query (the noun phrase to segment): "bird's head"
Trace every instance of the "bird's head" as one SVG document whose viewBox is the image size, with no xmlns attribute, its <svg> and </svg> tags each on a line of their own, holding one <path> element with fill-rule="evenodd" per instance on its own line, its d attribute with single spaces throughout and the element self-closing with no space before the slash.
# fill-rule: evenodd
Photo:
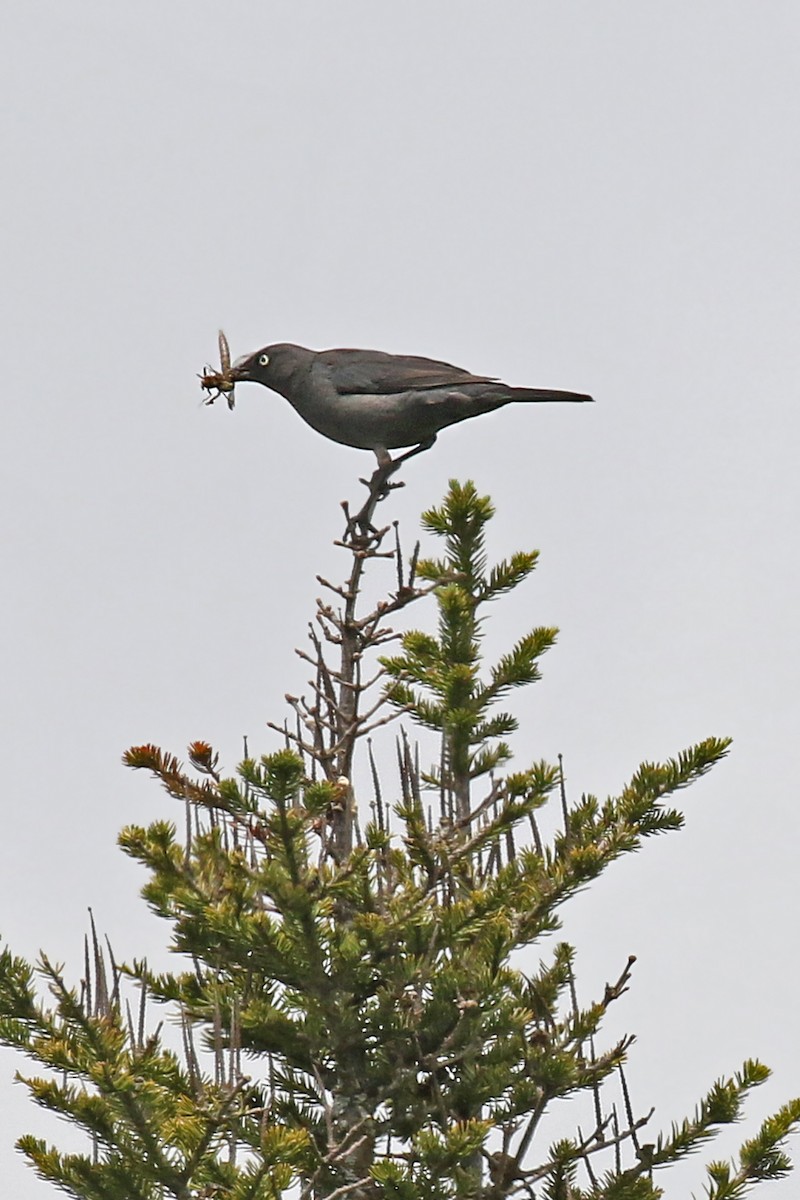
<svg viewBox="0 0 800 1200">
<path fill-rule="evenodd" d="M 282 393 L 295 373 L 307 365 L 307 361 L 312 357 L 312 352 L 295 345 L 283 343 L 266 346 L 236 360 L 230 369 L 230 377 L 235 382 L 257 382 L 271 389 Z"/>
</svg>

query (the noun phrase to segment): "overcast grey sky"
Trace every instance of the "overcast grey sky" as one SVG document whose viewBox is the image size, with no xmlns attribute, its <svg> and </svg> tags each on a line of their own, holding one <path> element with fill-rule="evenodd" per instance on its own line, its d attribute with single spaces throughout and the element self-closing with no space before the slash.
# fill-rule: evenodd
<svg viewBox="0 0 800 1200">
<path fill-rule="evenodd" d="M 196 373 L 216 352 L 216 328 L 225 327 L 235 355 L 277 340 L 433 355 L 516 384 L 592 391 L 595 407 L 512 408 L 450 430 L 405 472 L 406 486 L 383 510 L 414 540 L 418 512 L 441 497 L 449 477 L 472 478 L 498 505 L 492 554 L 536 546 L 543 552 L 536 577 L 499 612 L 490 643 L 496 650 L 536 622 L 562 628 L 539 685 L 518 701 L 520 758 L 565 756 L 571 794 L 615 792 L 643 758 L 664 758 L 712 733 L 735 737 L 731 758 L 685 796 L 687 831 L 650 844 L 565 911 L 566 934 L 579 943 L 578 980 L 585 1000 L 637 953 L 634 982 L 608 1029 L 637 1032 L 629 1076 L 638 1108 L 656 1104 L 660 1127 L 685 1115 L 716 1078 L 759 1055 L 776 1073 L 751 1106 L 752 1122 L 704 1158 L 736 1145 L 761 1116 L 800 1091 L 797 1033 L 798 652 L 798 418 L 799 5 L 786 2 L 603 0 L 240 2 L 28 2 L 4 8 L 0 81 L 4 212 L 0 227 L 4 393 L 1 729 L 4 775 L 0 929 L 14 950 L 32 956 L 43 947 L 78 979 L 88 905 L 120 956 L 162 960 L 167 930 L 141 908 L 142 875 L 114 846 L 122 824 L 179 815 L 153 785 L 119 766 L 123 748 L 149 739 L 180 753 L 191 738 L 210 739 L 232 768 L 246 733 L 259 753 L 275 746 L 263 723 L 284 716 L 283 695 L 306 678 L 291 648 L 302 641 L 321 573 L 336 572 L 341 498 L 355 498 L 372 456 L 323 441 L 272 393 L 241 386 L 236 410 L 200 408 Z M 11 1083 L 15 1057 L 0 1054 L 0 1175 L 3 1195 L 32 1200 L 51 1195 L 10 1147 L 23 1130 L 68 1141 Z M 663 1181 L 671 1198 L 701 1191 L 703 1158 Z M 764 1188 L 774 1198 L 797 1194 L 791 1182 Z"/>
</svg>

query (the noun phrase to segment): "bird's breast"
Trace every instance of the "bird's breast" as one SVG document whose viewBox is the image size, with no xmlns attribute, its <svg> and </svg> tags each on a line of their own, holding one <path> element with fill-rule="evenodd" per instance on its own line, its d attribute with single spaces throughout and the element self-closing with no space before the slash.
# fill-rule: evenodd
<svg viewBox="0 0 800 1200">
<path fill-rule="evenodd" d="M 340 394 L 332 388 L 321 393 L 297 395 L 289 398 L 296 410 L 312 427 L 325 436 L 342 444 L 365 449 L 385 448 L 390 449 L 412 446 L 429 439 L 440 428 L 423 396 L 412 393 L 377 394 Z"/>
</svg>

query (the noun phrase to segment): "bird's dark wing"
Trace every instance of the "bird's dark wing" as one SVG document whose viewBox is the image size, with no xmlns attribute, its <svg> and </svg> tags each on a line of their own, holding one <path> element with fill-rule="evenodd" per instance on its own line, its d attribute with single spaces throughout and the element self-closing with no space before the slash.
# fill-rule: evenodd
<svg viewBox="0 0 800 1200">
<path fill-rule="evenodd" d="M 496 381 L 489 377 L 475 376 L 464 370 L 447 363 L 422 357 L 393 355 L 377 351 L 364 351 L 352 349 L 338 349 L 320 352 L 316 359 L 329 370 L 331 379 L 339 394 L 394 394 L 409 390 L 420 390 L 463 386 L 469 383 L 491 383 Z"/>
</svg>

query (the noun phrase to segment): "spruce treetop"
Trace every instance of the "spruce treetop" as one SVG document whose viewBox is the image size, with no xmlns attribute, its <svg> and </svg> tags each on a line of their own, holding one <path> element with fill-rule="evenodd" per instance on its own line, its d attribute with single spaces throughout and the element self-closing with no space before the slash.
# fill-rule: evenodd
<svg viewBox="0 0 800 1200">
<path fill-rule="evenodd" d="M 616 964 L 601 996 L 580 1001 L 574 948 L 556 939 L 561 905 L 646 839 L 683 825 L 671 797 L 704 775 L 727 754 L 729 739 L 710 737 L 661 763 L 643 763 L 615 796 L 567 802 L 562 767 L 536 759 L 512 769 L 508 738 L 518 723 L 503 707 L 511 691 L 539 680 L 539 660 L 555 641 L 556 629 L 537 626 L 489 665 L 484 661 L 484 628 L 494 603 L 526 581 L 537 564 L 535 552 L 521 552 L 490 566 L 486 543 L 494 507 L 472 484 L 452 482 L 442 504 L 425 512 L 422 525 L 443 547 L 438 558 L 385 550 L 389 529 L 373 525 L 376 506 L 393 488 L 385 467 L 370 480 L 369 500 L 348 522 L 341 543 L 351 562 L 346 581 L 324 587 L 303 659 L 313 667 L 309 699 L 289 697 L 293 721 L 278 726 L 285 745 L 225 774 L 211 745 L 193 742 L 188 766 L 152 744 L 134 747 L 124 755 L 128 767 L 149 772 L 184 809 L 183 832 L 169 819 L 124 828 L 119 843 L 148 873 L 142 896 L 170 928 L 178 969 L 154 973 L 144 958 L 122 965 L 91 931 L 81 988 L 70 989 L 61 969 L 44 956 L 36 970 L 6 949 L 0 958 L 0 1040 L 24 1051 L 44 1072 L 25 1079 L 32 1098 L 87 1134 L 87 1153 L 64 1153 L 31 1136 L 18 1143 L 41 1177 L 80 1200 L 275 1200 L 279 1197 L 426 1200 L 452 1197 L 635 1200 L 661 1196 L 664 1171 L 741 1116 L 744 1098 L 769 1075 L 757 1061 L 713 1085 L 692 1116 L 658 1133 L 663 1114 L 634 1108 L 624 1071 L 632 1037 L 604 1040 L 604 1015 L 630 987 L 635 958 Z M 709 1164 L 704 1194 L 712 1200 L 739 1200 L 758 1182 L 786 1174 L 785 1140 L 800 1120 L 798 1099 L 784 1106 L 744 1143 L 736 1162 Z M 396 585 L 373 609 L 361 612 L 363 573 L 392 559 Z M 406 631 L 397 647 L 390 614 L 435 603 L 436 631 Z M 573 1133 L 551 1144 L 543 1138 L 543 1121 L 560 1100 L 575 1110 Z M 416 724 L 439 737 L 439 761 L 423 770 L 408 729 Z M 400 719 L 392 765 L 373 748 L 371 734 Z M 360 748 L 371 763 L 372 793 L 356 797 L 352 766 Z M 549 841 L 542 836 L 536 814 L 551 802 L 563 813 L 561 827 Z M 171 1032 L 152 1021 L 162 1008 L 174 1023 Z"/>
</svg>

